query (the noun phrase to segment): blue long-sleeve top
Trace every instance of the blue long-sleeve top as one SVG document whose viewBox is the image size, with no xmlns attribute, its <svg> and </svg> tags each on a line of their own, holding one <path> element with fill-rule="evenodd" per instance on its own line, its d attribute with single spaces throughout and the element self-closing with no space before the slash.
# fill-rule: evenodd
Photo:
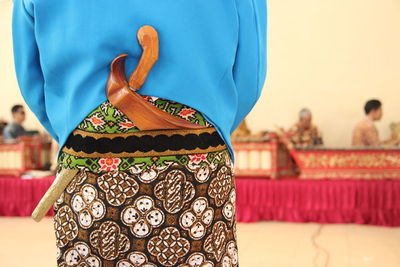
<svg viewBox="0 0 400 267">
<path fill-rule="evenodd" d="M 144 25 L 151 25 L 158 31 L 160 47 L 159 59 L 151 71 L 140 93 L 172 100 L 189 106 L 201 112 L 217 129 L 227 144 L 233 157 L 230 135 L 253 107 L 259 97 L 265 79 L 266 65 L 266 0 L 79 0 L 14 0 L 13 23 L 13 38 L 16 73 L 23 98 L 45 128 L 62 147 L 69 135 L 84 118 L 95 108 L 106 100 L 105 86 L 109 73 L 111 61 L 119 54 L 125 53 L 129 55 L 126 65 L 127 76 L 133 71 L 141 55 L 142 50 L 136 38 L 137 30 Z"/>
</svg>

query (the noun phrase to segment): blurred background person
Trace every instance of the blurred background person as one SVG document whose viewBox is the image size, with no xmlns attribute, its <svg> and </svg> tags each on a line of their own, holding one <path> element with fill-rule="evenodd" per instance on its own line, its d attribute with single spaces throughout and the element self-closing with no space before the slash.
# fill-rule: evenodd
<svg viewBox="0 0 400 267">
<path fill-rule="evenodd" d="M 382 104 L 378 99 L 373 99 L 366 102 L 364 109 L 366 116 L 363 120 L 356 125 L 353 131 L 352 145 L 358 147 L 376 147 L 384 145 L 392 146 L 400 144 L 400 139 L 390 139 L 385 141 L 381 141 L 379 136 L 379 132 L 377 128 L 374 123 L 376 121 L 380 121 L 383 115 Z"/>
<path fill-rule="evenodd" d="M 322 145 L 323 141 L 320 133 L 316 125 L 312 124 L 312 114 L 310 110 L 304 107 L 299 113 L 299 120 L 289 129 L 288 134 L 291 141 L 295 146 L 300 147 L 309 147 L 313 146 Z"/>
<path fill-rule="evenodd" d="M 19 105 L 14 105 L 11 110 L 12 116 L 12 122 L 11 122 L 7 125 L 5 127 L 3 131 L 3 141 L 6 143 L 14 143 L 18 137 L 27 135 L 27 131 L 25 129 L 22 125 L 26 118 L 25 111 L 23 106 L 18 104 Z"/>
<path fill-rule="evenodd" d="M 19 104 L 15 105 L 11 108 L 12 117 L 12 121 L 4 127 L 3 132 L 3 142 L 6 143 L 16 143 L 20 137 L 27 136 L 37 136 L 38 138 L 42 138 L 37 130 L 27 131 L 22 125 L 26 118 L 26 115 L 25 110 L 23 106 Z"/>
</svg>

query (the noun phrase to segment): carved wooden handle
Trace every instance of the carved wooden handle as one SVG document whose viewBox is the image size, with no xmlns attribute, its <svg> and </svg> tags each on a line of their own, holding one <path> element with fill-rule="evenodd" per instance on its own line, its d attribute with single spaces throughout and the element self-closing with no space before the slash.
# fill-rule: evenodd
<svg viewBox="0 0 400 267">
<path fill-rule="evenodd" d="M 129 82 L 130 87 L 136 90 L 140 89 L 144 83 L 147 77 L 149 72 L 155 63 L 158 59 L 159 51 L 159 43 L 157 31 L 152 27 L 147 25 L 140 28 L 137 35 L 138 40 L 142 47 L 143 53 L 135 71 L 130 75 Z"/>
<path fill-rule="evenodd" d="M 136 69 L 131 75 L 128 83 L 125 78 L 124 61 L 127 55 L 122 54 L 115 58 L 111 64 L 111 71 L 107 83 L 107 97 L 112 104 L 120 110 L 141 130 L 179 129 L 197 129 L 205 127 L 172 115 L 156 107 L 131 89 L 138 90 L 144 83 L 150 70 L 158 58 L 158 36 L 156 30 L 150 26 L 143 26 L 138 33 L 138 39 L 143 48 L 143 54 Z"/>
</svg>

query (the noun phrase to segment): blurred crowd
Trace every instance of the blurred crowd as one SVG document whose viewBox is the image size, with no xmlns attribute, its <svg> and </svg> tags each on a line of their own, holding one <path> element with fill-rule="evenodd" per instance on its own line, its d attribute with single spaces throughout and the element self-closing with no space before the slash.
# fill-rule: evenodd
<svg viewBox="0 0 400 267">
<path fill-rule="evenodd" d="M 276 132 L 266 131 L 262 131 L 254 136 L 247 125 L 246 120 L 243 121 L 235 131 L 232 136 L 234 142 L 264 141 L 278 137 L 281 142 L 287 145 L 294 146 L 300 148 L 305 148 L 322 146 L 324 143 L 322 134 L 317 126 L 313 122 L 313 115 L 310 109 L 304 108 L 299 112 L 297 121 L 290 127 L 286 130 L 281 127 L 276 126 Z M 380 100 L 372 99 L 365 103 L 364 108 L 365 115 L 359 122 L 355 123 L 352 132 L 352 139 L 351 141 L 352 147 L 364 148 L 395 147 L 400 146 L 400 122 L 393 122 L 390 126 L 392 133 L 391 138 L 384 140 L 381 139 L 378 129 L 374 123 L 382 119 L 383 113 L 383 106 Z M 338 133 L 342 129 L 337 129 Z"/>
<path fill-rule="evenodd" d="M 357 147 L 400 146 L 400 134 L 393 134 L 388 140 L 382 140 L 376 127 L 375 122 L 381 120 L 383 113 L 383 105 L 378 99 L 373 99 L 366 102 L 364 108 L 365 116 L 362 120 L 355 124 L 352 134 L 352 146 Z M 282 130 L 292 143 L 297 147 L 310 147 L 323 145 L 323 137 L 317 126 L 313 122 L 313 116 L 311 111 L 307 108 L 303 108 L 299 113 L 298 121 L 291 126 L 287 131 Z M 28 131 L 24 128 L 23 123 L 26 118 L 25 108 L 20 104 L 12 106 L 11 111 L 12 119 L 9 123 L 0 118 L 0 143 L 16 143 L 20 140 L 26 137 L 33 137 L 39 139 L 44 142 L 51 142 L 51 136 L 45 132 L 41 133 L 38 131 Z M 236 132 L 240 135 L 249 135 L 250 131 L 244 121 Z"/>
<path fill-rule="evenodd" d="M 381 120 L 383 113 L 382 103 L 376 99 L 368 100 L 364 107 L 365 117 L 355 125 L 352 134 L 352 147 L 371 147 L 392 146 L 396 146 L 400 145 L 400 136 L 393 134 L 389 139 L 385 140 L 381 139 L 377 128 L 374 122 Z M 298 121 L 288 130 L 287 134 L 293 144 L 298 147 L 308 147 L 323 145 L 323 138 L 318 128 L 312 121 L 312 114 L 310 110 L 305 108 L 300 111 Z"/>
</svg>

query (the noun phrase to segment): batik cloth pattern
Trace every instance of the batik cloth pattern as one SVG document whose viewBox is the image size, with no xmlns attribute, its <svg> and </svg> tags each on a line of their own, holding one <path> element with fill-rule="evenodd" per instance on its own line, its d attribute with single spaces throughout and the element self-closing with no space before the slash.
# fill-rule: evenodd
<svg viewBox="0 0 400 267">
<path fill-rule="evenodd" d="M 140 131 L 123 113 L 116 108 L 108 101 L 106 101 L 88 115 L 77 128 L 88 132 L 105 133 L 123 133 L 136 132 Z M 211 126 L 205 119 L 200 112 L 182 104 L 172 101 L 150 96 L 141 96 L 146 100 L 158 108 L 168 113 L 199 125 L 207 127 Z"/>
<path fill-rule="evenodd" d="M 74 266 L 100 266 L 137 267 L 170 266 L 189 267 L 238 266 L 238 255 L 236 241 L 235 187 L 233 169 L 229 153 L 224 143 L 215 130 L 199 112 L 178 103 L 151 97 L 145 99 L 169 113 L 206 127 L 199 130 L 181 130 L 141 131 L 123 114 L 107 101 L 90 113 L 71 135 L 59 158 L 59 167 L 80 170 L 55 204 L 54 224 L 57 244 L 57 262 L 59 267 Z M 132 141 L 135 149 L 131 150 L 124 147 Z"/>
<path fill-rule="evenodd" d="M 297 147 L 310 147 L 314 146 L 321 145 L 323 144 L 323 140 L 321 134 L 318 129 L 317 126 L 313 125 L 308 129 L 305 129 L 301 127 L 296 123 L 296 124 L 292 126 L 289 130 L 288 135 L 292 143 Z"/>
</svg>

